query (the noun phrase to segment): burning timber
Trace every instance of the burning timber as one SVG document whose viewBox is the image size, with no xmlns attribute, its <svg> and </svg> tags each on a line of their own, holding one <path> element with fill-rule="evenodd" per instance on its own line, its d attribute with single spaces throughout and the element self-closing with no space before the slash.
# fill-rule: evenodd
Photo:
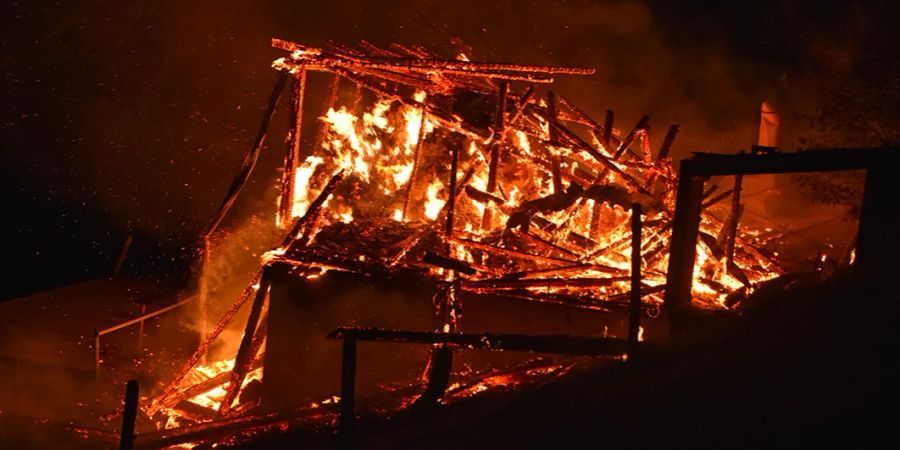
<svg viewBox="0 0 900 450">
<path fill-rule="evenodd" d="M 291 266 L 293 276 L 313 282 L 332 270 L 377 278 L 401 276 L 427 280 L 435 285 L 433 333 L 464 333 L 462 296 L 492 296 L 598 311 L 634 311 L 656 316 L 663 300 L 668 260 L 665 250 L 671 237 L 677 181 L 669 153 L 680 127 L 672 125 L 658 150 L 650 144 L 650 117 L 641 117 L 624 137 L 614 127 L 612 110 L 600 124 L 569 100 L 549 90 L 540 95 L 537 88 L 552 83 L 555 76 L 593 74 L 591 69 L 474 62 L 462 53 L 449 60 L 424 49 L 393 46 L 386 50 L 364 42 L 358 50 L 345 47 L 318 48 L 274 38 L 272 45 L 289 53 L 272 64 L 279 73 L 262 125 L 240 172 L 206 234 L 205 242 L 214 233 L 253 171 L 276 104 L 289 83 L 291 121 L 275 218 L 283 233 L 280 245 L 267 253 L 255 278 L 205 336 L 199 348 L 144 410 L 149 416 L 168 416 L 168 429 L 180 422 L 191 424 L 185 431 L 199 436 L 221 427 L 291 422 L 291 417 L 262 416 L 245 422 L 235 419 L 257 404 L 245 391 L 262 376 L 271 283 L 268 270 L 275 264 Z M 782 272 L 777 264 L 743 237 L 734 217 L 723 222 L 704 209 L 701 213 L 699 253 L 694 269 L 694 301 L 703 308 L 725 308 L 726 298 L 735 291 L 745 292 Z M 251 309 L 235 359 L 198 377 L 199 365 L 211 345 L 246 302 Z M 313 147 L 305 149 L 302 138 L 307 80 L 311 72 L 327 72 L 332 78 Z M 740 191 L 738 187 L 718 196 L 704 195 L 706 208 Z M 159 440 L 186 442 L 173 430 L 160 433 Z M 446 342 L 432 354 L 431 368 L 442 361 L 441 351 L 449 351 Z M 201 280 L 200 309 L 205 315 L 208 286 Z M 634 231 L 629 209 L 633 204 L 639 217 Z M 353 92 L 353 100 L 342 102 L 340 92 Z M 210 248 L 205 244 L 204 259 L 208 261 Z"/>
</svg>

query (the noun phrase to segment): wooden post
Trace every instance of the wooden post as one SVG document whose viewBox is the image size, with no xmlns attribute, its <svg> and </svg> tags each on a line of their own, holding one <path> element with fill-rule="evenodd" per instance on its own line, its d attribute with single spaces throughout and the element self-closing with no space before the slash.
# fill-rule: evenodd
<svg viewBox="0 0 900 450">
<path fill-rule="evenodd" d="M 613 127 L 614 119 L 614 111 L 607 109 L 604 122 L 604 127 L 602 131 L 602 139 L 601 143 L 606 151 L 611 154 L 612 153 L 611 144 L 612 131 Z"/>
<path fill-rule="evenodd" d="M 445 230 L 445 236 L 452 236 L 454 225 L 454 217 L 457 177 L 460 143 L 454 141 L 451 146 L 451 159 L 449 195 L 447 202 L 447 212 Z"/>
<path fill-rule="evenodd" d="M 664 139 L 663 143 L 657 156 L 657 160 L 662 160 L 668 157 L 671 147 L 680 129 L 680 125 L 674 124 L 670 126 L 670 127 Z"/>
<path fill-rule="evenodd" d="M 285 157 L 278 216 L 281 225 L 287 227 L 292 223 L 293 199 L 296 167 L 299 163 L 302 131 L 303 103 L 305 95 L 306 73 L 306 68 L 302 67 L 295 76 L 292 89 L 291 118 L 288 147 Z"/>
<path fill-rule="evenodd" d="M 694 160 L 689 159 L 681 162 L 677 192 L 670 249 L 670 256 L 667 271 L 665 299 L 664 305 L 668 312 L 673 325 L 676 329 L 680 324 L 676 323 L 690 307 L 693 277 L 693 268 L 695 262 L 703 191 L 703 187 L 706 177 L 701 175 L 695 175 L 696 171 L 694 166 L 698 163 Z"/>
<path fill-rule="evenodd" d="M 642 235 L 641 207 L 640 203 L 632 203 L 632 218 L 631 222 L 632 234 L 631 268 L 631 296 L 629 306 L 628 353 L 629 358 L 633 357 L 636 353 L 638 346 L 638 340 L 640 328 L 641 304 L 641 253 Z"/>
<path fill-rule="evenodd" d="M 352 450 L 355 446 L 355 417 L 354 408 L 355 382 L 357 343 L 355 338 L 347 336 L 343 342 L 341 384 L 340 412 L 339 419 L 339 432 L 340 448 L 343 450 Z"/>
<path fill-rule="evenodd" d="M 550 141 L 551 146 L 559 145 L 558 129 L 556 128 L 557 112 L 555 95 L 553 91 L 548 91 L 547 96 L 548 119 L 549 123 Z M 553 179 L 554 193 L 563 193 L 564 189 L 562 184 L 562 180 L 559 155 L 552 149 L 550 153 L 551 169 Z"/>
<path fill-rule="evenodd" d="M 496 114 L 495 113 L 494 136 L 491 143 L 489 169 L 487 187 L 487 192 L 492 194 L 496 191 L 497 185 L 497 175 L 501 146 L 503 145 L 505 133 L 505 123 L 504 119 L 507 105 L 508 89 L 508 83 L 504 81 L 500 85 L 499 95 Z M 485 229 L 489 227 L 492 219 L 492 209 L 485 203 L 485 209 L 483 214 L 481 228 Z"/>
<path fill-rule="evenodd" d="M 730 222 L 727 224 L 728 228 L 726 236 L 727 240 L 725 244 L 726 258 L 726 270 L 732 267 L 734 254 L 736 234 L 738 225 L 743 209 L 741 203 L 742 180 L 743 175 L 738 173 L 735 177 L 732 200 Z"/>
<path fill-rule="evenodd" d="M 251 305 L 251 309 L 235 359 L 234 365 L 231 373 L 230 382 L 219 410 L 219 415 L 223 415 L 229 412 L 233 403 L 241 388 L 252 361 L 256 355 L 251 353 L 252 345 L 264 304 L 266 300 L 270 285 L 270 266 L 265 266 L 262 270 L 262 275 L 258 289 Z"/>
<path fill-rule="evenodd" d="M 132 450 L 133 448 L 135 433 L 135 424 L 137 416 L 138 400 L 139 389 L 137 380 L 129 380 L 126 385 L 124 409 L 122 419 L 122 425 L 119 450 Z"/>
</svg>

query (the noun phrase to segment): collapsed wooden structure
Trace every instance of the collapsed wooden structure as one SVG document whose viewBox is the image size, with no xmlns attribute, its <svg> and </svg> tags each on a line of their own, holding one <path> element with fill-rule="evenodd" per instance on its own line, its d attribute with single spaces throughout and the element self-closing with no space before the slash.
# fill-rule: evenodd
<svg viewBox="0 0 900 450">
<path fill-rule="evenodd" d="M 209 241 L 252 173 L 282 90 L 291 83 L 291 122 L 277 214 L 285 236 L 225 314 L 211 328 L 204 327 L 201 345 L 145 411 L 150 415 L 165 412 L 207 420 L 231 420 L 256 405 L 235 403 L 251 371 L 260 367 L 267 334 L 267 298 L 271 283 L 267 268 L 274 262 L 295 266 L 297 276 L 313 279 L 326 270 L 346 271 L 374 277 L 398 271 L 435 280 L 434 329 L 418 337 L 448 336 L 445 342 L 463 338 L 461 294 L 490 295 L 603 311 L 630 311 L 632 317 L 659 314 L 665 285 L 668 241 L 672 232 L 676 179 L 669 152 L 679 128 L 673 124 L 656 152 L 650 142 L 650 119 L 644 115 L 625 135 L 614 128 L 614 114 L 608 110 L 602 125 L 565 98 L 549 91 L 539 99 L 535 85 L 551 83 L 554 75 L 587 75 L 594 70 L 472 62 L 464 55 L 444 60 L 426 49 L 395 45 L 385 50 L 365 42 L 357 49 L 336 45 L 325 50 L 274 38 L 273 46 L 290 53 L 272 64 L 279 72 L 261 127 L 230 190 L 204 236 L 204 260 L 209 260 Z M 709 261 L 699 278 L 709 292 L 706 304 L 714 306 L 737 286 L 746 287 L 779 273 L 778 264 L 746 242 L 733 245 L 740 236 L 711 214 L 702 213 L 701 240 Z M 210 346 L 247 302 L 251 307 L 232 369 L 198 383 L 189 383 L 187 375 L 203 360 Z M 313 71 L 332 75 L 314 149 L 305 151 L 301 141 L 307 73 Z M 220 385 L 226 389 L 217 409 L 192 414 L 177 405 Z M 366 116 L 376 125 L 359 132 L 360 123 L 351 118 L 349 130 L 338 123 L 344 115 L 361 108 L 365 91 L 377 98 Z M 705 208 L 734 196 L 734 190 L 717 195 L 711 190 L 699 193 Z M 341 82 L 352 84 L 353 107 L 337 108 Z M 632 204 L 647 218 L 636 230 L 630 222 Z M 203 274 L 198 301 L 205 317 L 208 288 Z M 622 356 L 624 346 L 603 348 L 602 354 Z M 717 261 L 726 257 L 733 262 L 724 270 Z M 402 163 L 391 172 L 379 172 L 397 161 Z M 425 205 L 439 197 L 437 208 Z"/>
</svg>

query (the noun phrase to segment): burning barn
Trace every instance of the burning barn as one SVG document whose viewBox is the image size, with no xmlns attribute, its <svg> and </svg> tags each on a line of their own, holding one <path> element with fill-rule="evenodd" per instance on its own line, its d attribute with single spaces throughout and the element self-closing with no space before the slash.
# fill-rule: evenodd
<svg viewBox="0 0 900 450">
<path fill-rule="evenodd" d="M 569 100 L 546 88 L 556 76 L 592 74 L 590 69 L 473 62 L 463 52 L 447 60 L 423 48 L 396 45 L 386 49 L 364 42 L 358 47 L 315 48 L 275 38 L 272 45 L 288 53 L 272 64 L 279 73 L 259 134 L 205 238 L 204 261 L 211 259 L 209 240 L 252 172 L 278 99 L 289 85 L 291 122 L 276 213 L 283 238 L 261 261 L 259 271 L 221 318 L 211 316 L 200 347 L 143 410 L 164 427 L 137 442 L 185 442 L 224 427 L 239 428 L 341 414 L 342 434 L 352 434 L 357 341 L 387 341 L 426 345 L 373 346 L 360 354 L 360 378 L 384 382 L 393 374 L 394 387 L 371 407 L 387 411 L 440 400 L 446 395 L 472 395 L 497 383 L 514 385 L 517 377 L 546 375 L 566 370 L 567 362 L 514 361 L 523 369 L 492 380 L 492 362 L 478 356 L 453 360 L 454 349 L 514 350 L 555 354 L 601 355 L 622 360 L 643 332 L 638 320 L 660 316 L 664 297 L 678 181 L 669 152 L 680 127 L 673 125 L 659 145 L 651 144 L 649 117 L 617 129 L 612 110 L 601 120 L 592 119 Z M 738 229 L 740 182 L 731 190 L 702 192 L 698 226 L 697 260 L 691 271 L 693 305 L 711 310 L 728 308 L 763 282 L 784 273 L 777 260 L 757 248 L 757 236 Z M 225 362 L 204 361 L 209 347 L 245 304 L 250 310 L 236 355 Z M 306 100 L 307 76 L 321 72 L 331 77 L 325 115 L 311 118 Z M 315 119 L 318 131 L 313 148 L 301 148 L 302 121 Z M 202 279 L 197 301 L 205 316 L 209 285 Z M 344 340 L 344 349 L 325 343 L 325 336 Z M 353 92 L 348 101 L 338 101 L 342 86 Z M 268 415 L 238 421 L 252 411 L 266 411 Z M 724 220 L 709 212 L 714 208 L 727 211 Z M 335 376 L 343 364 L 343 383 Z"/>
</svg>

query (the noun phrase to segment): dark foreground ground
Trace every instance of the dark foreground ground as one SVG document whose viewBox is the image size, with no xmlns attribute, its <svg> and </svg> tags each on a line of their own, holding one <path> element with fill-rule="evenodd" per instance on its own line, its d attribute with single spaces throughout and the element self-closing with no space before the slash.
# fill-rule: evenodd
<svg viewBox="0 0 900 450">
<path fill-rule="evenodd" d="M 766 293 L 744 308 L 740 317 L 696 317 L 670 344 L 646 348 L 642 359 L 627 364 L 587 363 L 554 382 L 511 392 L 488 393 L 435 411 L 399 414 L 391 419 L 364 419 L 360 433 L 359 448 L 398 449 L 666 448 L 878 448 L 891 441 L 897 394 L 898 366 L 893 348 L 898 341 L 898 308 L 896 294 L 876 286 L 839 277 L 823 284 L 798 283 L 789 289 Z M 336 448 L 333 436 L 286 432 L 261 437 L 239 449 L 302 448 Z"/>
<path fill-rule="evenodd" d="M 516 389 L 496 389 L 434 409 L 405 411 L 384 418 L 360 407 L 359 449 L 427 449 L 670 448 L 879 448 L 892 441 L 900 373 L 893 348 L 898 341 L 898 296 L 882 287 L 891 284 L 883 279 L 863 283 L 839 276 L 827 282 L 798 282 L 788 289 L 774 289 L 746 302 L 739 315 L 695 316 L 669 343 L 646 343 L 641 357 L 625 362 L 583 359 L 564 375 L 549 382 L 526 384 Z M 136 292 L 134 284 L 99 282 L 43 295 L 25 302 L 4 304 L 3 395 L 0 405 L 0 448 L 114 448 L 120 420 L 121 388 L 126 378 L 138 377 L 146 388 L 165 380 L 193 347 L 190 332 L 173 341 L 174 330 L 185 330 L 176 314 L 148 327 L 143 353 L 135 351 L 134 329 L 109 338 L 104 345 L 104 369 L 98 380 L 93 373 L 90 331 L 134 316 L 135 300 L 171 297 L 147 288 Z M 215 448 L 266 449 L 337 449 L 337 435 L 320 421 L 318 431 L 290 430 L 258 434 L 238 444 L 220 444 Z M 78 317 L 85 303 L 94 306 L 93 321 Z M 79 426 L 99 431 L 86 440 L 74 432 Z"/>
</svg>

